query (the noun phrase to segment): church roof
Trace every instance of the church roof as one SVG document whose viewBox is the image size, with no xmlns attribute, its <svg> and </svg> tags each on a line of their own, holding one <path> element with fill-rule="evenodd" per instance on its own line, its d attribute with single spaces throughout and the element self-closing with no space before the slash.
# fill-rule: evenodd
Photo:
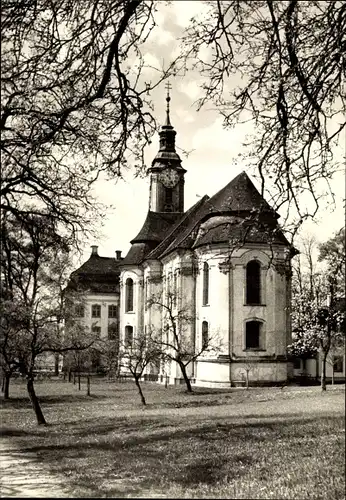
<svg viewBox="0 0 346 500">
<path fill-rule="evenodd" d="M 119 292 L 120 265 L 122 264 L 123 259 L 117 259 L 109 257 L 101 257 L 96 253 L 92 253 L 89 259 L 79 268 L 71 274 L 69 283 L 67 288 L 73 288 L 80 287 L 94 293 L 110 293 Z"/>
<path fill-rule="evenodd" d="M 268 211 L 274 213 L 273 209 L 269 205 L 256 188 L 246 173 L 243 171 L 231 181 L 223 188 L 210 198 L 209 202 L 210 212 L 249 211 Z"/>
<path fill-rule="evenodd" d="M 245 172 L 242 172 L 210 199 L 206 196 L 192 207 L 160 244 L 147 258 L 160 258 L 179 248 L 188 249 L 207 244 L 224 242 L 232 240 L 241 243 L 257 243 L 270 242 L 274 244 L 290 245 L 277 224 L 278 215 L 271 208 L 257 190 Z M 201 231 L 202 223 L 204 227 Z"/>
<path fill-rule="evenodd" d="M 149 211 L 145 221 L 139 233 L 131 242 L 132 245 L 128 253 L 122 262 L 122 265 L 136 265 L 142 262 L 146 257 L 158 244 L 164 240 L 167 234 L 177 220 L 181 218 L 183 214 L 176 212 L 177 213 L 169 212 L 165 213 L 161 212 L 160 213 Z"/>
<path fill-rule="evenodd" d="M 168 212 L 166 213 L 149 211 L 147 215 L 146 219 L 140 231 L 136 237 L 131 240 L 131 244 L 141 242 L 145 242 L 152 241 L 161 242 L 163 238 L 167 231 L 177 219 L 178 219 L 183 215 L 180 213 Z"/>
<path fill-rule="evenodd" d="M 169 253 L 171 245 L 172 247 L 179 238 L 179 237 L 186 229 L 190 227 L 192 221 L 198 219 L 198 213 L 201 208 L 209 198 L 206 194 L 205 196 L 189 209 L 176 223 L 171 229 L 168 233 L 165 238 L 147 257 L 147 259 L 156 259 L 160 256 L 164 254 Z"/>
</svg>

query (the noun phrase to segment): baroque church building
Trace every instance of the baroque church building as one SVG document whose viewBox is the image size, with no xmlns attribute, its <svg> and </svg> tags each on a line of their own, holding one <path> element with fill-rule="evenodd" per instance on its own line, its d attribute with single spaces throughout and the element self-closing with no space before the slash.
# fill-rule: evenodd
<svg viewBox="0 0 346 500">
<path fill-rule="evenodd" d="M 164 304 L 171 298 L 170 305 L 172 316 L 177 317 L 182 309 L 189 320 L 179 327 L 188 343 L 198 352 L 203 351 L 203 345 L 211 345 L 187 366 L 191 383 L 198 385 L 229 387 L 243 384 L 247 375 L 251 385 L 285 383 L 291 376 L 291 365 L 287 357 L 287 345 L 291 342 L 290 311 L 291 294 L 290 290 L 291 260 L 296 251 L 289 243 L 278 225 L 279 215 L 268 205 L 244 171 L 212 197 L 206 195 L 185 212 L 184 203 L 185 170 L 175 147 L 176 132 L 170 122 L 169 103 L 171 98 L 167 96 L 166 120 L 159 133 L 160 143 L 159 150 L 147 172 L 150 177 L 149 209 L 140 232 L 132 239 L 130 250 L 123 259 L 117 251 L 117 259 L 99 257 L 95 246 L 90 259 L 72 275 L 81 281 L 89 280 L 91 292 L 86 295 L 87 312 L 84 320 L 94 328 L 96 324 L 101 337 L 110 336 L 110 324 L 117 330 L 122 343 L 129 344 L 139 335 L 149 331 L 161 332 L 168 343 L 173 342 L 167 320 L 167 309 L 150 303 L 153 296 Z M 173 362 L 149 369 L 159 382 L 167 379 L 170 384 L 182 383 L 183 379 L 178 364 Z"/>
</svg>

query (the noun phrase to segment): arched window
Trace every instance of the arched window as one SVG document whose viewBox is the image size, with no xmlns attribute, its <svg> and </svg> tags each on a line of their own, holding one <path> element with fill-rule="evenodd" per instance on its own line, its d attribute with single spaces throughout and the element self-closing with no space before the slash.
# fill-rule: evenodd
<svg viewBox="0 0 346 500">
<path fill-rule="evenodd" d="M 202 348 L 204 348 L 208 347 L 209 341 L 208 327 L 208 323 L 207 321 L 203 321 L 202 324 Z"/>
<path fill-rule="evenodd" d="M 261 276 L 260 278 L 261 271 L 261 267 L 259 262 L 253 260 L 248 263 L 246 267 L 246 304 L 252 305 L 261 304 Z"/>
<path fill-rule="evenodd" d="M 130 278 L 129 277 L 126 281 L 125 288 L 125 312 L 133 311 L 133 280 Z"/>
<path fill-rule="evenodd" d="M 126 326 L 125 327 L 125 346 L 127 347 L 131 347 L 133 343 L 133 327 L 128 325 Z"/>
<path fill-rule="evenodd" d="M 207 262 L 205 262 L 203 266 L 203 305 L 208 305 L 209 301 L 209 266 Z"/>
<path fill-rule="evenodd" d="M 259 321 L 250 321 L 246 322 L 246 338 L 245 342 L 246 346 L 245 345 L 246 349 L 259 349 L 264 346 L 262 346 L 263 341 L 262 336 L 262 323 Z"/>
</svg>

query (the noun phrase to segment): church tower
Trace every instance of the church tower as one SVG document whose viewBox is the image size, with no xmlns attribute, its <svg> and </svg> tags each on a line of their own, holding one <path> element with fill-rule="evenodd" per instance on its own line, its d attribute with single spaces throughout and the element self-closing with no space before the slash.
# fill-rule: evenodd
<svg viewBox="0 0 346 500">
<path fill-rule="evenodd" d="M 184 213 L 184 175 L 186 171 L 181 165 L 181 160 L 175 149 L 175 140 L 176 132 L 170 122 L 170 99 L 169 91 L 171 87 L 167 82 L 166 111 L 166 120 L 159 133 L 160 139 L 160 144 L 159 151 L 153 160 L 151 168 L 147 169 L 150 176 L 150 191 L 149 210 L 153 212 L 162 213 L 172 212 L 175 213 Z"/>
</svg>

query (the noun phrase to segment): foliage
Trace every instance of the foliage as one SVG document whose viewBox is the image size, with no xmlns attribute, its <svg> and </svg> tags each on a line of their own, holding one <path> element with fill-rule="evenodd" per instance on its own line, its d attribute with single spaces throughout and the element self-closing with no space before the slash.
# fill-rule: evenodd
<svg viewBox="0 0 346 500">
<path fill-rule="evenodd" d="M 307 256 L 309 264 L 308 269 L 304 274 L 302 270 L 300 260 L 294 268 L 293 285 L 292 319 L 293 342 L 289 349 L 292 355 L 302 357 L 311 357 L 321 350 L 323 366 L 322 382 L 324 386 L 323 377 L 325 373 L 325 364 L 331 349 L 342 346 L 345 339 L 345 327 L 346 313 L 344 292 L 340 278 L 344 276 L 345 254 L 343 249 L 345 244 L 344 239 L 340 236 L 345 230 L 341 230 L 336 236 L 319 246 L 319 255 L 318 259 L 326 264 L 326 269 L 317 272 L 313 264 L 312 252 L 313 248 L 311 244 L 304 246 L 309 251 Z"/>
<path fill-rule="evenodd" d="M 252 121 L 256 128 L 256 135 L 248 140 L 245 159 L 248 164 L 250 153 L 262 184 L 262 191 L 270 185 L 269 189 L 275 209 L 286 208 L 288 214 L 295 216 L 295 231 L 306 217 L 314 216 L 319 207 L 322 182 L 331 195 L 328 182 L 339 167 L 335 149 L 346 123 L 343 111 L 345 105 L 344 66 L 346 19 L 346 5 L 340 1 L 282 1 L 218 0 L 205 2 L 209 7 L 208 14 L 193 19 L 183 39 L 183 44 L 187 66 L 196 69 L 201 74 L 203 95 L 198 101 L 198 108 L 214 103 L 224 119 L 225 127 L 231 128 L 242 122 Z M 300 203 L 302 193 L 308 197 L 308 204 Z"/>
</svg>

